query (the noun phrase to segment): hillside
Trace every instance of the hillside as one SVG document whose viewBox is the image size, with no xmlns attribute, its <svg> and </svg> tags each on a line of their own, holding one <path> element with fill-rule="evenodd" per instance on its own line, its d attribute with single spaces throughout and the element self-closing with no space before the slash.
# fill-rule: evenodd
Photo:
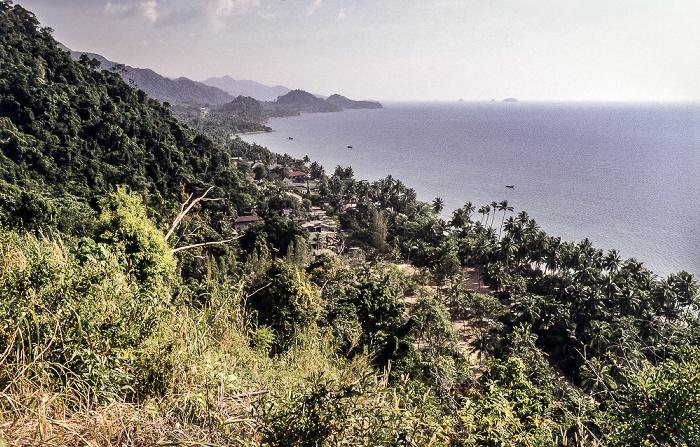
<svg viewBox="0 0 700 447">
<path fill-rule="evenodd" d="M 86 224 L 74 213 L 88 213 L 97 199 L 122 184 L 141 192 L 177 200 L 181 191 L 198 192 L 210 186 L 219 187 L 218 194 L 225 198 L 243 192 L 255 194 L 226 151 L 177 121 L 169 110 L 140 90 L 135 90 L 113 71 L 96 71 L 71 59 L 70 54 L 59 49 L 47 29 L 39 28 L 33 15 L 16 5 L 14 14 L 3 16 L 0 77 L 0 141 L 2 150 L 0 186 L 2 207 L 0 221 L 7 225 L 37 226 L 50 223 L 66 230 Z M 231 199 L 219 212 L 235 215 L 237 203 Z"/>
<path fill-rule="evenodd" d="M 338 94 L 334 94 L 326 99 L 326 102 L 332 104 L 336 105 L 344 109 L 373 109 L 382 108 L 382 106 L 379 102 L 371 101 L 361 101 L 351 100 L 344 96 Z"/>
<path fill-rule="evenodd" d="M 175 79 L 171 79 L 163 76 L 150 69 L 137 68 L 110 61 L 98 54 L 72 51 L 70 56 L 77 61 L 85 53 L 88 58 L 97 60 L 100 64 L 99 69 L 106 70 L 115 70 L 129 84 L 146 92 L 149 96 L 162 102 L 168 102 L 172 104 L 183 104 L 203 106 L 207 104 L 220 105 L 232 101 L 234 97 L 221 89 L 182 77 Z"/>
</svg>

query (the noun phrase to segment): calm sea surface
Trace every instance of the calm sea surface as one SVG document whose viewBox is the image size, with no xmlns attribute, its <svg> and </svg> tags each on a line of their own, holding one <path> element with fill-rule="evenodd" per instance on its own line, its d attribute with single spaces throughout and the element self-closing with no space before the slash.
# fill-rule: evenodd
<svg viewBox="0 0 700 447">
<path fill-rule="evenodd" d="M 322 164 L 330 176 L 337 165 L 352 166 L 356 179 L 376 180 L 391 175 L 417 191 L 419 199 L 428 202 L 439 196 L 445 201 L 444 217 L 449 218 L 451 211 L 470 201 L 477 207 L 506 199 L 517 213 L 523 209 L 548 233 L 573 242 L 588 237 L 598 249 L 619 249 L 623 258 L 635 257 L 656 273 L 664 276 L 683 269 L 700 277 L 700 104 L 658 105 L 501 103 L 391 103 L 378 110 L 348 110 L 341 113 L 311 114 L 269 121 L 274 133 L 243 135 L 243 139 L 298 158 L 306 155 Z"/>
</svg>

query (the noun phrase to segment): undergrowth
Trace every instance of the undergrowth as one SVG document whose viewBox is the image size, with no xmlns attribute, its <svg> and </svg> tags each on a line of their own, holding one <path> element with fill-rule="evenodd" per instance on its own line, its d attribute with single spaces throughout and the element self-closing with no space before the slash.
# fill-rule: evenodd
<svg viewBox="0 0 700 447">
<path fill-rule="evenodd" d="M 229 287 L 211 288 L 204 307 L 190 307 L 186 289 L 172 297 L 170 289 L 145 289 L 121 259 L 104 244 L 86 254 L 84 244 L 64 242 L 60 237 L 21 235 L 3 231 L 0 241 L 0 439 L 8 445 L 103 446 L 205 442 L 216 445 L 233 445 L 259 439 L 260 420 L 254 402 L 280 396 L 288 389 L 305 389 L 311 370 L 336 384 L 359 377 L 367 368 L 367 357 L 359 356 L 350 361 L 338 357 L 330 346 L 331 335 L 312 325 L 297 333 L 285 352 L 271 358 L 268 348 L 250 342 L 257 331 L 245 309 L 246 293 L 242 283 Z"/>
</svg>

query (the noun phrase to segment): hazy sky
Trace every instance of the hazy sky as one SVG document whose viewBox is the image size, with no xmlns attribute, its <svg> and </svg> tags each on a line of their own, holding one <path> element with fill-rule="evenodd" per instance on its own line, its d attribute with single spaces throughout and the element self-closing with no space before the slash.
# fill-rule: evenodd
<svg viewBox="0 0 700 447">
<path fill-rule="evenodd" d="M 224 75 L 323 94 L 341 93 L 354 99 L 398 100 L 484 100 L 514 97 L 523 100 L 700 101 L 700 0 L 137 0 L 17 0 L 18 4 L 35 13 L 43 25 L 55 28 L 54 37 L 72 49 L 99 53 L 110 60 L 156 71 L 167 76 L 185 76 L 199 81 Z"/>
</svg>

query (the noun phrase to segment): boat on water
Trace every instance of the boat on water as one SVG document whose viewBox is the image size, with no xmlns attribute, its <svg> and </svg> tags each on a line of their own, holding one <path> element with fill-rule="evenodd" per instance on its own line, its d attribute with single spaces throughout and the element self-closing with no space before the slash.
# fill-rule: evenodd
<svg viewBox="0 0 700 447">
<path fill-rule="evenodd" d="M 514 188 L 514 185 L 513 184 L 509 184 L 505 185 L 506 187 L 507 188 L 512 188 L 510 189 Z"/>
<path fill-rule="evenodd" d="M 350 145 L 348 145 L 348 146 L 346 147 L 350 149 L 354 147 Z"/>
</svg>

